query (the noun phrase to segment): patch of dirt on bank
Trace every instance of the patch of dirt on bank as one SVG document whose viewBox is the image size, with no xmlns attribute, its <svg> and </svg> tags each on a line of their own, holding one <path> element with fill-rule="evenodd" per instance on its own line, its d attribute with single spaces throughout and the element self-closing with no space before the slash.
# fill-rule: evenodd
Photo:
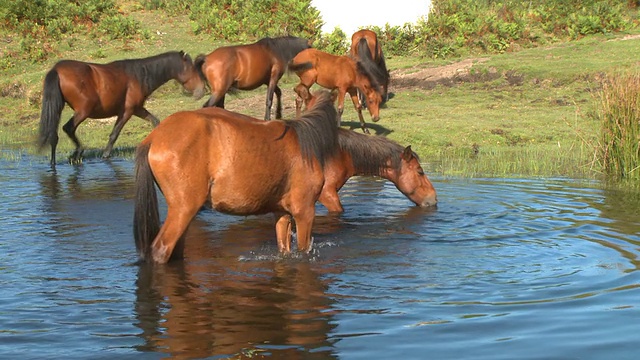
<svg viewBox="0 0 640 360">
<path fill-rule="evenodd" d="M 468 82 L 491 81 L 503 76 L 495 70 L 491 68 L 488 72 L 482 73 L 472 73 L 471 69 L 473 65 L 485 62 L 489 60 L 488 58 L 477 58 L 475 59 L 468 59 L 454 63 L 442 66 L 425 68 L 419 65 L 411 68 L 393 70 L 390 72 L 391 78 L 390 88 L 397 90 L 402 89 L 432 89 L 438 85 L 452 86 L 457 83 Z"/>
</svg>

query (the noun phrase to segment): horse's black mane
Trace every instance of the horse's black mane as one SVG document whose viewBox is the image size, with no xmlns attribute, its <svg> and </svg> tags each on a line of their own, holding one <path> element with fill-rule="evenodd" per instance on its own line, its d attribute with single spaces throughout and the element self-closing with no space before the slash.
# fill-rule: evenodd
<svg viewBox="0 0 640 360">
<path fill-rule="evenodd" d="M 374 78 L 375 78 L 378 83 L 382 85 L 388 84 L 389 80 L 389 73 L 386 67 L 386 63 L 383 54 L 381 54 L 380 58 L 376 61 L 373 54 L 371 54 L 366 38 L 361 38 L 358 43 L 358 54 L 363 67 Z M 375 47 L 377 50 L 378 46 L 377 37 Z"/>
<path fill-rule="evenodd" d="M 338 149 L 338 137 L 337 114 L 334 104 L 328 91 L 321 91 L 316 95 L 318 98 L 314 106 L 298 119 L 294 120 L 284 120 L 287 127 L 294 130 L 297 135 L 301 150 L 302 155 L 307 161 L 311 161 L 314 157 L 324 167 L 326 160 L 334 156 Z"/>
<path fill-rule="evenodd" d="M 396 170 L 400 170 L 401 156 L 405 148 L 390 139 L 380 136 L 371 136 L 355 132 L 351 130 L 340 128 L 338 132 L 338 137 L 340 149 L 350 154 L 357 174 L 364 175 L 378 175 L 383 169 L 388 167 L 390 161 L 390 167 Z"/>
<path fill-rule="evenodd" d="M 307 39 L 291 36 L 285 36 L 283 37 L 279 37 L 273 38 L 267 37 L 260 40 L 257 43 L 267 47 L 282 61 L 287 64 L 301 51 L 311 47 Z"/>
<path fill-rule="evenodd" d="M 123 67 L 126 73 L 137 80 L 142 87 L 145 94 L 149 95 L 159 87 L 168 81 L 176 77 L 183 70 L 183 64 L 182 60 L 185 55 L 184 51 L 172 51 L 145 58 L 118 60 L 111 64 Z M 191 61 L 190 55 L 186 55 L 187 61 Z"/>
</svg>

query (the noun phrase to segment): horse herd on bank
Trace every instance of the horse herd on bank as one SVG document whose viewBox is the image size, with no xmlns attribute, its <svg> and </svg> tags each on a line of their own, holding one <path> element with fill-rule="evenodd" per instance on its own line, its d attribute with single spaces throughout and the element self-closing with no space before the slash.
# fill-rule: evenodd
<svg viewBox="0 0 640 360">
<path fill-rule="evenodd" d="M 423 207 L 436 206 L 436 191 L 421 167 L 419 158 L 412 150 L 384 137 L 369 135 L 362 112 L 365 103 L 374 121 L 378 121 L 380 105 L 388 98 L 389 75 L 376 34 L 369 30 L 360 30 L 353 35 L 350 55 L 334 55 L 312 48 L 308 40 L 296 37 L 265 38 L 251 44 L 220 47 L 207 55 L 199 55 L 194 60 L 182 51 L 169 52 L 146 58 L 121 60 L 105 64 L 99 64 L 68 60 L 59 61 L 45 76 L 38 143 L 39 147 L 51 146 L 51 167 L 55 170 L 60 116 L 67 103 L 75 112 L 62 128 L 76 146 L 68 161 L 73 163 L 81 161 L 83 149 L 75 130 L 87 118 L 117 117 L 102 156 L 108 158 L 122 128 L 133 115 L 150 121 L 155 127 L 137 148 L 135 162 L 134 237 L 140 260 L 161 263 L 182 257 L 185 233 L 189 224 L 203 206 L 208 205 L 220 212 L 237 215 L 274 214 L 277 243 L 280 253 L 290 253 L 294 223 L 298 251 L 309 252 L 312 244 L 311 232 L 315 214 L 315 203 L 320 201 L 331 213 L 344 211 L 337 193 L 350 177 L 357 175 L 379 176 L 393 182 L 401 193 L 417 205 Z M 175 112 L 161 122 L 145 108 L 145 101 L 156 89 L 173 78 L 198 99 L 203 97 L 207 86 L 212 94 L 201 109 Z M 267 84 L 264 120 L 224 110 L 225 95 L 232 90 L 251 90 Z M 295 72 L 301 80 L 296 87 L 296 120 L 282 120 L 281 90 L 277 82 L 288 71 Z M 362 134 L 339 127 L 346 94 L 350 96 L 360 120 Z M 164 223 L 160 219 L 156 187 L 161 191 L 168 205 Z M 310 87 L 315 84 L 330 90 L 311 94 Z M 275 121 L 270 121 L 274 94 L 276 98 Z"/>
</svg>

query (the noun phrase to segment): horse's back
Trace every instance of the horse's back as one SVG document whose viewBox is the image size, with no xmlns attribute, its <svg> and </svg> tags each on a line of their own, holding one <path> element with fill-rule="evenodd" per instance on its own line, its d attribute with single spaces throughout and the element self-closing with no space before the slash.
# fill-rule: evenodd
<svg viewBox="0 0 640 360">
<path fill-rule="evenodd" d="M 160 188 L 173 187 L 175 182 L 185 178 L 196 187 L 211 187 L 210 200 L 213 207 L 221 212 L 239 215 L 265 213 L 273 210 L 287 191 L 290 176 L 297 173 L 302 162 L 291 155 L 300 152 L 295 135 L 288 132 L 284 123 L 279 121 L 266 122 L 218 108 L 204 108 L 199 110 L 178 112 L 168 117 L 144 140 L 143 144 L 150 143 L 149 161 Z"/>
</svg>

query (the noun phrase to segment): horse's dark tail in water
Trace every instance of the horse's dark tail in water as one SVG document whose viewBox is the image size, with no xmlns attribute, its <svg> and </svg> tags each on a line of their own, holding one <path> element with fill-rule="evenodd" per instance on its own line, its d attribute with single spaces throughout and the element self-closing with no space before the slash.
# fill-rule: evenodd
<svg viewBox="0 0 640 360">
<path fill-rule="evenodd" d="M 55 166 L 55 151 L 58 141 L 58 128 L 62 111 L 65 105 L 65 101 L 60 86 L 60 80 L 57 70 L 54 68 L 47 73 L 44 81 L 41 116 L 39 127 L 38 150 L 42 150 L 45 145 L 51 145 L 51 164 Z"/>
<path fill-rule="evenodd" d="M 135 243 L 141 261 L 149 260 L 151 256 L 150 252 L 152 243 L 159 231 L 160 227 L 160 220 L 158 208 L 158 200 L 155 185 L 155 180 L 148 161 L 148 156 L 150 144 L 144 144 L 139 146 L 136 153 L 135 166 L 135 185 L 134 216 L 133 223 Z"/>
</svg>

